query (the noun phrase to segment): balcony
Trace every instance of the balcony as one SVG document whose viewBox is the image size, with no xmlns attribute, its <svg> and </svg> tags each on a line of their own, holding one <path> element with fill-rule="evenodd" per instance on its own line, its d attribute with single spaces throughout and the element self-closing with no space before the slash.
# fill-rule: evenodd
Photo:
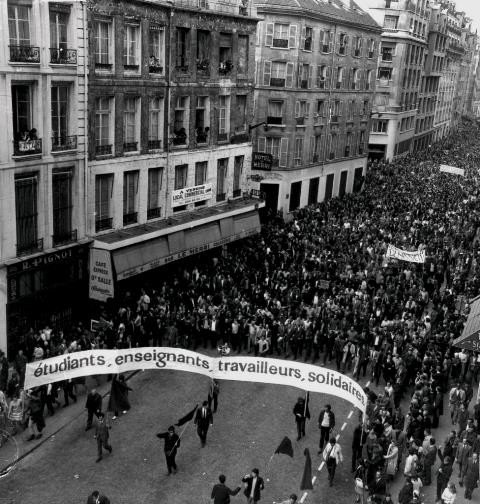
<svg viewBox="0 0 480 504">
<path fill-rule="evenodd" d="M 210 61 L 207 59 L 203 59 L 201 60 L 197 60 L 197 72 L 204 74 L 209 74 L 210 65 Z"/>
<path fill-rule="evenodd" d="M 29 242 L 26 242 L 16 245 L 16 255 L 19 256 L 25 255 L 32 254 L 43 251 L 44 247 L 43 238 L 39 239 L 35 239 Z"/>
<path fill-rule="evenodd" d="M 298 126 L 304 126 L 305 124 L 305 117 L 303 116 L 299 117 L 297 117 L 295 118 L 297 127 Z"/>
<path fill-rule="evenodd" d="M 137 223 L 137 220 L 138 212 L 132 212 L 123 215 L 123 225 L 125 226 Z"/>
<path fill-rule="evenodd" d="M 110 63 L 100 62 L 96 61 L 95 64 L 95 69 L 99 70 L 110 71 L 112 70 L 113 65 Z"/>
<path fill-rule="evenodd" d="M 111 217 L 107 217 L 109 218 L 97 219 L 95 222 L 95 230 L 97 233 L 101 231 L 112 229 L 113 218 Z"/>
<path fill-rule="evenodd" d="M 40 64 L 40 48 L 38 47 L 23 45 L 9 45 L 10 51 L 10 62 L 17 63 L 27 63 Z"/>
<path fill-rule="evenodd" d="M 187 139 L 186 135 L 184 136 L 176 136 L 172 138 L 172 144 L 175 146 L 183 146 L 187 144 Z"/>
<path fill-rule="evenodd" d="M 313 163 L 314 163 L 318 162 L 320 158 L 319 155 L 320 154 L 314 154 L 313 157 Z"/>
<path fill-rule="evenodd" d="M 233 68 L 233 63 L 229 60 L 221 62 L 220 61 L 218 71 L 220 75 L 226 75 L 230 74 Z"/>
<path fill-rule="evenodd" d="M 184 73 L 188 72 L 189 67 L 187 66 L 189 65 L 176 65 L 175 68 L 176 71 L 179 72 Z"/>
<path fill-rule="evenodd" d="M 96 145 L 95 148 L 95 154 L 100 156 L 105 155 L 111 155 L 112 153 L 112 147 L 114 147 L 110 144 L 111 145 Z"/>
<path fill-rule="evenodd" d="M 241 189 L 234 189 L 232 193 L 232 197 L 235 198 L 240 197 L 242 192 Z"/>
<path fill-rule="evenodd" d="M 300 88 L 303 89 L 308 89 L 308 79 L 302 79 L 300 82 Z"/>
<path fill-rule="evenodd" d="M 77 50 L 73 49 L 61 48 L 50 48 L 50 64 L 71 65 L 77 65 Z"/>
<path fill-rule="evenodd" d="M 124 142 L 123 145 L 123 149 L 124 153 L 127 152 L 133 152 L 138 151 L 138 142 L 134 141 L 136 142 Z"/>
<path fill-rule="evenodd" d="M 157 207 L 155 208 L 151 208 L 147 209 L 147 220 L 151 220 L 153 219 L 160 218 L 161 216 L 161 207 Z"/>
<path fill-rule="evenodd" d="M 283 116 L 267 116 L 267 124 L 270 125 L 282 125 L 284 124 L 283 120 Z"/>
<path fill-rule="evenodd" d="M 277 48 L 283 48 L 288 49 L 289 45 L 289 40 L 287 39 L 282 39 L 274 38 L 273 40 L 272 47 Z"/>
<path fill-rule="evenodd" d="M 204 131 L 197 131 L 196 134 L 196 143 L 199 144 L 207 144 L 208 142 L 208 132 Z"/>
<path fill-rule="evenodd" d="M 154 140 L 148 140 L 148 150 L 157 150 L 161 149 L 162 140 L 156 139 Z"/>
<path fill-rule="evenodd" d="M 251 2 L 244 0 L 240 1 L 236 0 L 175 0 L 175 6 L 202 11 L 211 11 L 229 15 L 249 16 L 253 15 L 252 11 Z"/>
<path fill-rule="evenodd" d="M 332 115 L 331 118 L 331 123 L 338 123 L 339 121 L 339 116 L 335 115 Z"/>
<path fill-rule="evenodd" d="M 317 85 L 318 88 L 321 89 L 326 89 L 326 81 L 323 77 L 322 79 L 318 80 Z"/>
<path fill-rule="evenodd" d="M 228 141 L 228 133 L 226 132 L 224 133 L 218 133 L 217 139 L 219 143 L 220 142 Z"/>
<path fill-rule="evenodd" d="M 339 49 L 339 54 L 341 55 L 345 55 L 346 53 L 346 46 L 340 46 Z"/>
<path fill-rule="evenodd" d="M 325 53 L 329 53 L 330 51 L 330 46 L 328 44 L 324 44 L 323 46 L 322 44 L 322 52 Z"/>
<path fill-rule="evenodd" d="M 226 200 L 226 193 L 220 193 L 216 195 L 216 202 L 222 202 Z"/>
<path fill-rule="evenodd" d="M 160 59 L 153 56 L 152 55 L 149 59 L 149 73 L 154 74 L 162 74 L 164 69 L 163 65 L 161 65 Z"/>
<path fill-rule="evenodd" d="M 19 140 L 13 142 L 14 146 L 14 156 L 19 156 L 17 157 L 33 155 L 42 153 L 42 139 L 35 139 L 33 140 Z"/>
<path fill-rule="evenodd" d="M 62 135 L 53 137 L 52 138 L 52 152 L 57 152 L 73 150 L 77 150 L 77 135 L 66 136 Z"/>
<path fill-rule="evenodd" d="M 54 247 L 63 245 L 75 242 L 77 241 L 77 230 L 75 229 L 76 230 L 71 230 L 71 231 L 52 236 L 53 245 Z"/>
<path fill-rule="evenodd" d="M 285 87 L 285 79 L 279 78 L 271 78 L 270 81 L 270 86 L 273 87 Z"/>
</svg>

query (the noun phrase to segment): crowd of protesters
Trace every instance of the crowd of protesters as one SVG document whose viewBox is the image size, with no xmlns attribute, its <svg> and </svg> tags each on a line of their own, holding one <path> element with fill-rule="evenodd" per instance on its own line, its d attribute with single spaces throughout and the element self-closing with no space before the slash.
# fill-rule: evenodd
<svg viewBox="0 0 480 504">
<path fill-rule="evenodd" d="M 479 380 L 480 356 L 452 347 L 453 340 L 461 334 L 468 309 L 467 300 L 480 292 L 480 245 L 476 237 L 480 216 L 480 127 L 469 121 L 446 141 L 391 163 L 373 163 L 369 168 L 362 191 L 298 210 L 287 223 L 277 217 L 264 226 L 260 236 L 232 246 L 226 253 L 179 267 L 156 285 L 151 279 L 138 293 L 131 290 L 102 308 L 100 319 L 105 329 L 92 335 L 80 324 L 68 333 L 48 328 L 26 335 L 24 348 L 9 365 L 0 354 L 0 409 L 21 425 L 19 409 L 25 398 L 21 388 L 27 361 L 90 348 L 126 348 L 147 345 L 216 348 L 229 352 L 297 359 L 330 366 L 359 379 L 367 376 L 377 387 L 377 394 L 368 389 L 367 423 L 359 422 L 352 468 L 358 482 L 360 500 L 369 492 L 374 503 L 392 502 L 385 494 L 389 484 L 377 486 L 378 477 L 390 480 L 401 470 L 406 480 L 398 499 L 400 504 L 421 503 L 421 487 L 432 484 L 432 468 L 439 457 L 442 465 L 436 475 L 437 499 L 449 504 L 454 500 L 453 463 L 459 461 L 460 484 L 465 484 L 465 497 L 470 499 L 476 483 L 471 467 L 480 452 L 480 405 L 475 403 L 472 386 Z M 41 435 L 42 424 L 34 410 L 46 407 L 52 415 L 61 390 L 65 406 L 76 399 L 75 382 L 65 381 L 29 393 L 28 409 L 33 436 Z M 426 250 L 425 265 L 385 259 L 388 244 L 407 250 Z M 448 392 L 452 432 L 441 448 L 433 434 L 445 410 L 444 396 Z M 465 177 L 439 172 L 441 162 L 465 169 Z M 402 412 L 400 405 L 407 393 L 412 396 L 408 409 Z M 374 487 L 386 489 L 378 493 L 367 490 Z M 468 449 L 457 454 L 463 443 Z"/>
</svg>

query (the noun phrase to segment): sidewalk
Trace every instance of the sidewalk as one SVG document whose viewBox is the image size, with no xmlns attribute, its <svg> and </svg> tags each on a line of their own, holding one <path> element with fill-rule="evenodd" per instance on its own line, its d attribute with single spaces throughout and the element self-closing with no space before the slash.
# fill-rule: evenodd
<svg viewBox="0 0 480 504">
<path fill-rule="evenodd" d="M 59 394 L 59 400 L 62 404 L 62 406 L 56 408 L 55 413 L 52 417 L 47 413 L 45 417 L 46 428 L 43 431 L 43 436 L 38 440 L 26 441 L 30 434 L 29 430 L 27 429 L 10 438 L 4 445 L 0 447 L 0 478 L 5 475 L 21 460 L 45 443 L 53 439 L 57 433 L 81 416 L 85 416 L 85 424 L 86 422 L 86 415 L 85 404 L 87 391 L 95 388 L 105 398 L 109 394 L 111 381 L 107 381 L 108 375 L 86 376 L 85 386 L 81 385 L 77 387 L 77 403 L 71 401 L 69 407 L 63 408 L 63 390 Z M 127 381 L 137 372 L 132 372 L 126 376 Z M 104 411 L 108 403 L 104 398 L 103 404 Z"/>
</svg>

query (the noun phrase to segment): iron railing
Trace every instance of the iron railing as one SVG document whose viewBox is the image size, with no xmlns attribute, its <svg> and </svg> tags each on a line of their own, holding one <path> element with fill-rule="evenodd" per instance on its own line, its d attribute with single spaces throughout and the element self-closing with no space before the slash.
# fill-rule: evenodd
<svg viewBox="0 0 480 504">
<path fill-rule="evenodd" d="M 53 64 L 72 64 L 72 65 L 77 63 L 77 50 L 73 49 L 61 48 L 50 48 L 50 63 Z"/>
<path fill-rule="evenodd" d="M 39 47 L 24 45 L 10 45 L 10 62 L 29 63 L 40 63 L 40 49 Z"/>
<path fill-rule="evenodd" d="M 18 244 L 16 244 L 16 250 L 17 256 L 32 254 L 37 252 L 41 252 L 44 248 L 44 243 L 43 238 L 39 239 L 34 239 L 30 241 Z"/>
<path fill-rule="evenodd" d="M 14 146 L 14 156 L 26 156 L 34 154 L 42 154 L 42 139 L 35 139 L 33 140 L 16 140 L 13 142 Z"/>
<path fill-rule="evenodd" d="M 52 137 L 52 152 L 64 151 L 77 149 L 77 135 L 64 136 L 66 135 L 56 136 Z"/>
<path fill-rule="evenodd" d="M 96 232 L 112 229 L 113 220 L 112 216 L 107 218 L 97 219 L 95 222 L 95 228 Z"/>
<path fill-rule="evenodd" d="M 52 236 L 53 244 L 54 246 L 58 246 L 70 243 L 76 242 L 77 240 L 77 229 L 57 234 Z"/>
</svg>

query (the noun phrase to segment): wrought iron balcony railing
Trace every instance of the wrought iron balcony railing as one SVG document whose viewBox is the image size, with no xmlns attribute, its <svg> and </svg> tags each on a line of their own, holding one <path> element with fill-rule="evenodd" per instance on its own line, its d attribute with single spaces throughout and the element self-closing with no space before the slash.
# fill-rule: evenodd
<svg viewBox="0 0 480 504">
<path fill-rule="evenodd" d="M 73 49 L 61 48 L 50 48 L 50 64 L 74 65 L 77 63 L 77 50 Z"/>
<path fill-rule="evenodd" d="M 37 64 L 40 63 L 40 49 L 39 47 L 24 45 L 10 45 L 10 62 L 21 63 L 33 63 Z"/>
<path fill-rule="evenodd" d="M 56 136 L 52 137 L 52 152 L 66 151 L 71 150 L 77 150 L 77 135 L 66 136 L 62 135 L 60 136 Z"/>
<path fill-rule="evenodd" d="M 42 139 L 35 139 L 33 140 L 18 140 L 14 141 L 14 156 L 26 156 L 34 154 L 42 154 Z"/>
</svg>

